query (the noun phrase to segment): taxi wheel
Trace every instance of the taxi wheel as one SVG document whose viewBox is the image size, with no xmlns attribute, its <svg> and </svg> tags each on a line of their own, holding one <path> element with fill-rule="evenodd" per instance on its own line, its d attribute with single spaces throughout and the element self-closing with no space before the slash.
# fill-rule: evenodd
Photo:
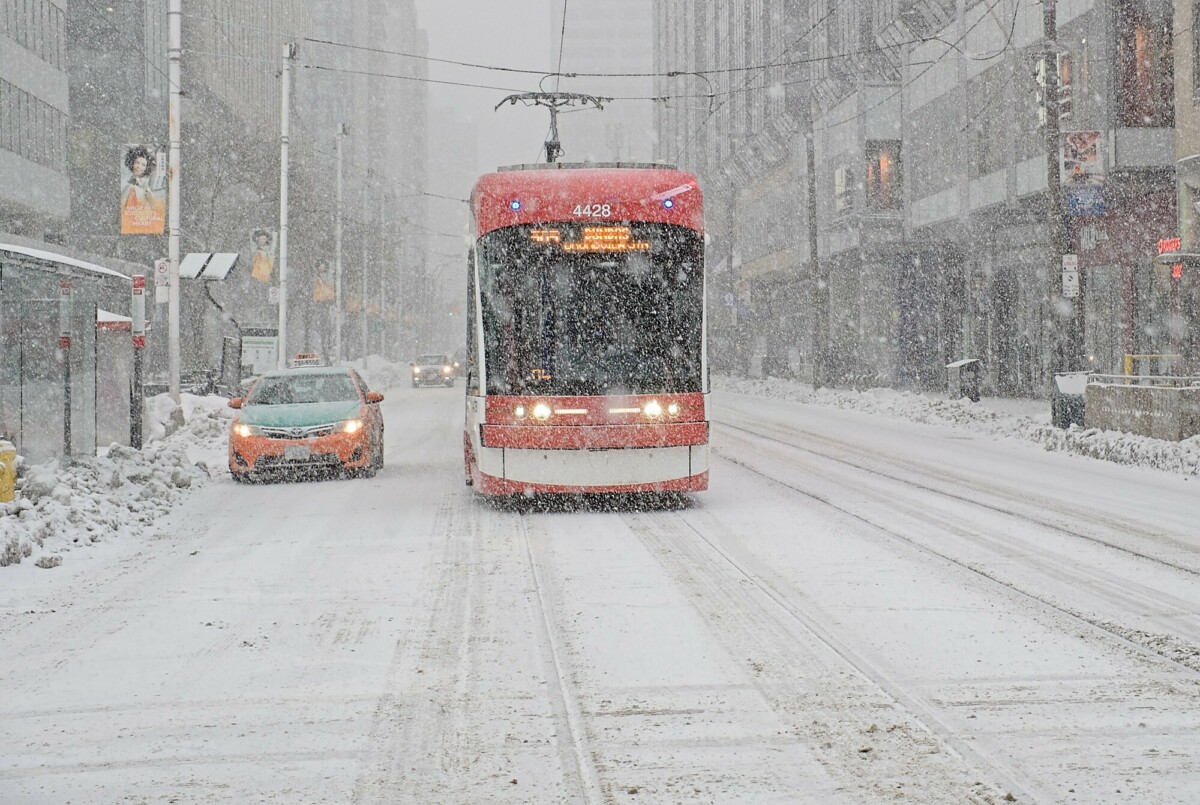
<svg viewBox="0 0 1200 805">
<path fill-rule="evenodd" d="M 384 465 L 384 454 L 382 434 L 381 432 L 379 441 L 372 449 L 372 459 L 371 464 L 374 469 L 382 469 Z"/>
</svg>

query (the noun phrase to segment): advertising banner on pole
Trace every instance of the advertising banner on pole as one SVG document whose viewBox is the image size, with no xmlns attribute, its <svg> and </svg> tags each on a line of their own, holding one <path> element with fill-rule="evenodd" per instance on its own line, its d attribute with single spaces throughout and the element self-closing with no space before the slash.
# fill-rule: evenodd
<svg viewBox="0 0 1200 805">
<path fill-rule="evenodd" d="M 166 220 L 166 154 L 159 146 L 136 144 L 123 145 L 121 164 L 120 231 L 121 235 L 160 235 L 164 233 Z"/>
<path fill-rule="evenodd" d="M 1103 133 L 1099 131 L 1071 131 L 1063 133 L 1062 165 L 1061 177 L 1063 192 L 1064 209 L 1069 215 L 1078 217 L 1103 215 L 1106 210 L 1104 187 L 1104 174 L 1102 156 Z"/>
<path fill-rule="evenodd" d="M 275 260 L 276 240 L 274 232 L 263 228 L 257 228 L 251 234 L 253 246 L 250 273 L 252 278 L 265 284 L 270 282 L 275 266 Z"/>
</svg>

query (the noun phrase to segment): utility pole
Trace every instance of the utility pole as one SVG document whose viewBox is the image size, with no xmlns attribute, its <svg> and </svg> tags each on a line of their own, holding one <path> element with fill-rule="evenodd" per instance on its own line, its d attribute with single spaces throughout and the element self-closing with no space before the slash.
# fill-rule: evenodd
<svg viewBox="0 0 1200 805">
<path fill-rule="evenodd" d="M 180 212 L 181 72 L 182 31 L 181 18 L 181 0 L 169 0 L 168 13 L 168 82 L 169 86 L 168 133 L 169 144 L 168 167 L 168 391 L 177 405 L 180 401 L 180 381 L 181 367 L 180 344 L 180 282 L 179 273 L 181 224 Z"/>
<path fill-rule="evenodd" d="M 297 56 L 298 46 L 294 43 L 286 43 L 282 45 L 281 126 L 280 201 L 279 266 L 280 270 L 278 291 L 279 297 L 277 366 L 281 369 L 287 366 L 287 300 L 288 196 L 290 109 L 290 96 L 291 62 Z"/>
<path fill-rule="evenodd" d="M 1046 150 L 1048 259 L 1048 281 L 1049 313 L 1044 324 L 1049 343 L 1051 372 L 1060 372 L 1082 368 L 1082 341 L 1080 308 L 1082 296 L 1082 282 L 1077 282 L 1074 299 L 1064 297 L 1063 257 L 1067 250 L 1067 235 L 1062 204 L 1060 111 L 1056 0 L 1043 0 L 1043 22 L 1045 49 L 1043 65 Z"/>
<path fill-rule="evenodd" d="M 348 125 L 339 123 L 336 138 L 336 161 L 337 165 L 336 186 L 337 201 L 335 235 L 335 301 L 333 365 L 340 365 L 342 360 L 342 342 L 343 308 L 342 288 L 343 266 L 342 256 L 344 199 L 343 168 L 343 141 L 348 132 Z"/>
<path fill-rule="evenodd" d="M 362 250 L 361 305 L 360 313 L 361 317 L 362 351 L 362 357 L 364 361 L 369 353 L 368 340 L 369 334 L 368 309 L 368 234 L 369 224 L 368 193 L 369 187 L 373 179 L 373 171 L 368 168 L 366 180 L 362 189 L 362 199 L 361 208 L 363 219 L 361 238 Z"/>
<path fill-rule="evenodd" d="M 814 284 L 814 314 L 812 349 L 812 383 L 814 390 L 819 389 L 825 384 L 826 362 L 829 345 L 828 341 L 829 327 L 829 279 L 822 266 L 819 256 L 815 146 L 815 132 L 814 117 L 810 100 L 807 106 L 806 168 L 807 176 L 807 204 L 808 238 L 810 254 L 810 269 Z"/>
</svg>

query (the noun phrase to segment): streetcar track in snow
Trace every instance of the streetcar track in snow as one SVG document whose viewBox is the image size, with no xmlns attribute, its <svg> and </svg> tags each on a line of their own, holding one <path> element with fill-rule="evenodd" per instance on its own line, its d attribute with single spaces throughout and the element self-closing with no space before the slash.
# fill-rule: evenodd
<svg viewBox="0 0 1200 805">
<path fill-rule="evenodd" d="M 1166 663 L 1190 675 L 1200 674 L 1200 644 L 1174 633 L 1165 635 L 1149 633 L 1085 613 L 1007 580 L 996 573 L 931 546 L 832 500 L 827 496 L 779 478 L 743 460 L 726 455 L 714 449 L 713 454 L 771 483 L 818 502 L 922 553 L 936 557 L 1068 617 L 1141 654 Z M 1023 514 L 1012 512 L 862 465 L 744 427 L 722 425 L 762 440 L 853 468 L 859 471 L 964 503 L 971 504 L 1108 548 L 1190 575 L 1196 575 L 1196 571 L 1097 539 Z M 1078 578 L 1067 575 L 1067 568 L 1039 562 L 1037 569 L 1042 572 L 1053 571 L 1074 585 L 1082 584 Z M 1173 605 L 1177 610 L 1182 602 L 1176 598 Z M 1149 599 L 1160 604 L 1164 603 L 1161 597 Z M 929 513 L 924 512 L 925 520 L 931 519 Z M 984 536 L 977 533 L 970 536 L 977 538 Z"/>
<path fill-rule="evenodd" d="M 529 513 L 518 514 L 519 530 L 523 541 L 532 584 L 531 606 L 537 610 L 531 619 L 537 632 L 547 680 L 552 680 L 550 702 L 555 714 L 555 723 L 559 754 L 565 768 L 576 781 L 585 804 L 598 805 L 607 801 L 599 776 L 588 749 L 587 736 L 582 709 L 567 682 L 564 661 L 564 650 L 557 639 L 546 593 L 546 587 L 529 528 Z"/>
<path fill-rule="evenodd" d="M 1200 568 L 1192 567 L 1137 550 L 1092 534 L 1088 534 L 1034 515 L 1018 512 L 1000 505 L 917 482 L 909 478 L 857 463 L 851 460 L 746 427 L 722 421 L 721 428 L 737 431 L 780 444 L 883 478 L 1020 520 L 1072 537 L 1094 543 L 1117 552 L 1200 578 Z M 986 489 L 978 487 L 968 479 L 940 472 L 935 468 L 874 452 L 873 457 L 883 462 L 894 464 L 948 483 L 972 488 L 983 494 L 996 496 L 1011 504 L 1019 502 L 1012 496 L 1001 495 L 995 488 Z M 798 437 L 820 442 L 834 449 L 862 455 L 866 453 L 861 446 L 802 429 L 790 427 L 791 433 Z M 1088 512 L 1100 522 L 1110 529 L 1127 531 L 1136 527 L 1136 523 L 1100 517 Z M 1074 513 L 1059 509 L 1059 513 L 1070 516 Z M 1043 505 L 1049 501 L 1036 500 L 1037 505 Z"/>
<path fill-rule="evenodd" d="M 921 801 L 990 803 L 1001 798 L 992 785 L 1027 802 L 1046 798 L 1003 760 L 967 743 L 922 695 L 910 692 L 822 624 L 819 618 L 786 599 L 765 580 L 721 547 L 718 540 L 693 522 L 698 512 L 676 511 L 654 517 L 638 514 L 625 515 L 632 529 L 686 590 L 715 633 L 724 634 L 732 654 L 740 650 L 759 658 L 751 663 L 756 686 L 799 735 L 805 736 L 825 764 L 836 770 L 841 782 L 872 802 L 891 797 L 895 778 L 909 775 L 921 781 Z M 861 761 L 864 742 L 878 744 L 877 760 L 888 758 L 900 768 L 867 775 Z M 969 768 L 948 764 L 944 758 L 958 756 Z M 990 776 L 991 785 L 979 782 L 979 775 Z M 934 747 L 950 750 L 943 755 Z M 876 730 L 876 722 L 888 725 Z"/>
</svg>

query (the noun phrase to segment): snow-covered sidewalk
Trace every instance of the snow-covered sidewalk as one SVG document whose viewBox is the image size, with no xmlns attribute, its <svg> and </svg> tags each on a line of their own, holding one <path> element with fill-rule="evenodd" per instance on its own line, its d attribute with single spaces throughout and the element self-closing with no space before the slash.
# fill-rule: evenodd
<svg viewBox="0 0 1200 805">
<path fill-rule="evenodd" d="M 16 501 L 0 504 L 0 568 L 25 562 L 48 568 L 58 566 L 69 552 L 94 545 L 115 536 L 136 537 L 152 532 L 155 522 L 177 504 L 183 492 L 224 474 L 229 426 L 234 413 L 225 397 L 182 394 L 179 407 L 165 393 L 146 400 L 145 447 L 140 451 L 115 444 L 93 459 L 82 459 L 65 466 L 57 462 L 23 467 Z M 373 389 L 388 389 L 408 381 L 410 369 L 407 364 L 391 363 L 378 355 L 350 363 Z M 184 425 L 168 433 L 177 408 L 181 411 Z"/>
<path fill-rule="evenodd" d="M 831 389 L 814 390 L 807 384 L 778 378 L 750 379 L 713 376 L 714 390 L 789 400 L 802 403 L 851 410 L 907 421 L 945 426 L 1036 443 L 1047 451 L 1062 451 L 1117 463 L 1150 468 L 1185 475 L 1200 475 L 1200 437 L 1174 442 L 1123 433 L 1074 427 L 1064 430 L 1050 425 L 1048 401 L 999 398 L 984 398 L 978 403 L 882 388 L 859 391 Z"/>
</svg>

